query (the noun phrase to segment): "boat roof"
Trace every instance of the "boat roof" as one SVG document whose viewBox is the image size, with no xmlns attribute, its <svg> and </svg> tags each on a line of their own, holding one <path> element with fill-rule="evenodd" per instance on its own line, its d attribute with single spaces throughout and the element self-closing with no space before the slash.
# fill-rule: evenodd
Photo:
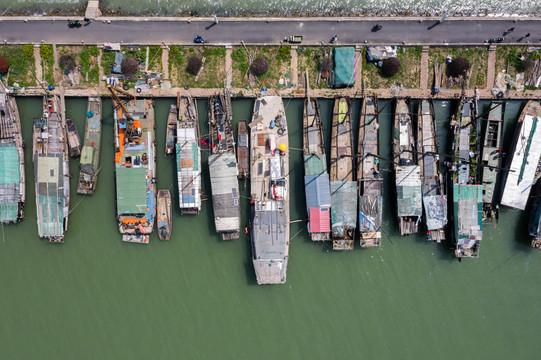
<svg viewBox="0 0 541 360">
<path fill-rule="evenodd" d="M 398 209 L 398 216 L 422 216 L 422 194 L 421 183 L 420 168 L 417 164 L 413 166 L 396 166 L 397 203 Z"/>
<path fill-rule="evenodd" d="M 240 229 L 239 189 L 237 176 L 238 172 L 235 154 L 230 153 L 224 153 L 220 154 L 210 155 L 208 160 L 212 191 L 213 204 L 215 221 L 217 231 L 231 231 Z"/>
<path fill-rule="evenodd" d="M 311 154 L 313 155 L 304 155 L 304 161 L 305 175 L 314 175 L 327 174 L 327 170 L 326 155 L 317 155 Z"/>
<path fill-rule="evenodd" d="M 120 167 L 116 169 L 117 201 L 117 215 L 128 214 L 145 214 L 147 207 L 147 185 L 146 174 L 147 170 L 145 167 L 133 168 Z"/>
<path fill-rule="evenodd" d="M 36 165 L 37 195 L 38 230 L 41 237 L 49 237 L 62 236 L 64 231 L 63 227 L 64 217 L 64 204 L 66 200 L 64 194 L 64 179 L 63 154 L 59 153 L 51 153 L 47 154 L 36 154 L 34 161 Z"/>
<path fill-rule="evenodd" d="M 482 201 L 483 185 L 471 185 L 453 184 L 453 191 L 454 210 L 456 222 L 454 221 L 455 232 L 457 235 L 457 244 L 467 248 L 472 247 L 474 240 L 482 240 Z"/>
<path fill-rule="evenodd" d="M 315 207 L 331 207 L 331 199 L 330 188 L 329 175 L 325 173 L 320 175 L 308 175 L 304 177 L 305 188 L 306 198 L 306 204 L 308 208 Z"/>
<path fill-rule="evenodd" d="M 330 184 L 332 205 L 331 208 L 331 213 L 333 232 L 340 231 L 344 228 L 356 228 L 357 206 L 357 181 L 331 181 Z"/>
</svg>

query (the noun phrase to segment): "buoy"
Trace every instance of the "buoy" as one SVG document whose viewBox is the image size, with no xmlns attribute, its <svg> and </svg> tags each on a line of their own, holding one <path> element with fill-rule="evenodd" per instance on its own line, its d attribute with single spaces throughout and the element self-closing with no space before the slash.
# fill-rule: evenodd
<svg viewBox="0 0 541 360">
<path fill-rule="evenodd" d="M 281 143 L 279 147 L 279 150 L 283 152 L 287 150 L 287 145 L 285 143 Z"/>
</svg>

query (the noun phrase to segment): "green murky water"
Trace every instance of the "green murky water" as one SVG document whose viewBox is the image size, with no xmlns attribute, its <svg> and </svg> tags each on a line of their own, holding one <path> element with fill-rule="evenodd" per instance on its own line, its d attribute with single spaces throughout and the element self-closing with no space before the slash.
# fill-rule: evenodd
<svg viewBox="0 0 541 360">
<path fill-rule="evenodd" d="M 72 210 L 64 245 L 49 245 L 39 239 L 37 234 L 31 149 L 31 121 L 41 113 L 41 98 L 18 98 L 27 147 L 26 156 L 28 202 L 25 221 L 17 225 L 4 226 L 0 249 L 0 354 L 5 359 L 339 359 L 537 359 L 541 350 L 539 341 L 541 253 L 529 248 L 526 213 L 503 208 L 499 226 L 485 229 L 480 258 L 457 263 L 448 244 L 427 243 L 424 235 L 405 237 L 398 236 L 393 187 L 385 181 L 384 238 L 381 249 L 360 249 L 350 252 L 333 253 L 328 245 L 314 244 L 309 239 L 302 223 L 293 224 L 288 279 L 286 285 L 257 286 L 251 263 L 251 249 L 247 237 L 224 243 L 214 232 L 211 203 L 206 201 L 199 216 L 182 216 L 175 210 L 173 237 L 169 242 L 160 242 L 154 233 L 149 246 L 122 243 L 115 222 L 111 101 L 105 99 L 102 168 L 95 196 L 83 197 L 75 193 L 75 177 L 72 181 Z M 173 99 L 156 99 L 159 187 L 176 191 L 174 161 L 163 157 L 166 115 Z M 301 152 L 291 150 L 291 220 L 305 218 Z M 285 99 L 292 148 L 301 148 L 302 101 Z M 67 99 L 67 114 L 73 118 L 82 134 L 87 99 Z M 382 157 L 390 156 L 390 133 L 392 104 L 382 109 Z M 506 144 L 510 141 L 516 116 L 523 104 L 514 102 L 506 106 Z M 234 100 L 234 120 L 250 119 L 252 100 Z M 448 129 L 448 117 L 454 104 L 438 102 L 437 107 L 439 129 Z M 321 101 L 327 141 L 330 137 L 331 101 Z M 206 102 L 199 101 L 202 134 L 206 134 Z M 203 192 L 209 193 L 208 167 L 204 166 Z M 359 101 L 354 102 L 353 118 L 358 122 Z M 448 138 L 442 130 L 439 135 L 442 150 Z M 248 212 L 247 198 L 243 198 L 243 222 Z M 71 172 L 77 175 L 78 163 L 72 160 Z"/>
</svg>

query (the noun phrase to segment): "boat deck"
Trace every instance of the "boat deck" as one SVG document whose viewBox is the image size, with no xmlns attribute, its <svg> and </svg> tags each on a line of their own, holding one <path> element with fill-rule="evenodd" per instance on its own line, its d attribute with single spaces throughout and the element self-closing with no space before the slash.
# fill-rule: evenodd
<svg viewBox="0 0 541 360">
<path fill-rule="evenodd" d="M 432 103 L 427 100 L 422 100 L 419 106 L 418 122 L 419 130 L 418 132 L 420 148 L 419 163 L 422 173 L 422 194 L 427 228 L 428 232 L 427 237 L 430 241 L 440 242 L 445 239 L 445 229 L 447 222 L 447 198 L 444 193 L 443 182 L 439 166 L 438 146 L 436 133 L 435 118 Z"/>
<path fill-rule="evenodd" d="M 2 165 L 0 168 L 0 222 L 5 223 L 17 222 L 23 219 L 23 209 L 25 201 L 25 178 L 23 145 L 19 113 L 15 99 L 8 94 L 2 82 L 0 80 L 0 162 Z"/>
<path fill-rule="evenodd" d="M 117 216 L 119 223 L 119 229 L 123 236 L 122 241 L 142 243 L 148 243 L 150 233 L 152 233 L 156 214 L 156 175 L 154 129 L 154 110 L 150 99 L 129 100 L 126 107 L 130 115 L 123 112 L 121 108 L 115 108 L 115 162 L 117 209 Z M 131 115 L 132 121 L 128 120 Z"/>
<path fill-rule="evenodd" d="M 199 214 L 201 207 L 201 157 L 199 143 L 200 136 L 196 105 L 192 98 L 183 98 L 180 100 L 179 113 L 179 117 L 177 125 L 176 159 L 177 165 L 177 174 L 179 197 L 179 205 L 182 214 Z"/>
<path fill-rule="evenodd" d="M 357 160 L 358 164 L 357 168 L 359 200 L 359 221 L 360 243 L 360 247 L 380 247 L 383 204 L 382 205 L 383 179 L 380 174 L 379 159 L 375 156 L 379 156 L 379 121 L 377 103 L 377 98 L 368 96 L 363 99 L 359 125 L 359 134 Z"/>
<path fill-rule="evenodd" d="M 247 121 L 241 120 L 238 124 L 238 128 L 237 151 L 238 158 L 239 178 L 244 179 L 249 177 L 250 161 L 249 135 L 247 128 Z"/>
<path fill-rule="evenodd" d="M 251 233 L 253 253 L 253 262 L 258 284 L 277 284 L 286 282 L 287 267 L 289 252 L 289 174 L 288 133 L 285 112 L 281 97 L 277 96 L 264 96 L 255 101 L 250 134 L 251 151 L 250 184 L 252 208 L 252 229 Z"/>
<path fill-rule="evenodd" d="M 354 166 L 353 149 L 352 145 L 353 137 L 351 126 L 351 117 L 349 100 L 345 98 L 336 98 L 334 104 L 331 138 L 330 171 L 331 207 L 333 250 L 353 250 L 356 225 L 357 201 L 357 184 L 354 174 Z"/>
<path fill-rule="evenodd" d="M 177 105 L 173 104 L 170 106 L 170 110 L 168 116 L 166 132 L 166 143 L 165 148 L 166 156 L 173 155 L 175 151 L 176 136 L 177 128 L 178 114 L 178 110 Z"/>
<path fill-rule="evenodd" d="M 502 205 L 522 210 L 525 209 L 531 189 L 538 175 L 539 162 L 541 154 L 541 103 L 534 101 L 528 101 L 518 120 L 513 141 L 510 147 L 507 165 L 511 169 L 506 175 L 506 179 L 501 201 Z"/>
<path fill-rule="evenodd" d="M 102 106 L 100 97 L 89 97 L 88 102 L 84 143 L 81 153 L 79 182 L 77 192 L 81 194 L 92 194 L 95 192 L 98 175 L 100 168 L 101 139 L 102 123 Z"/>
</svg>

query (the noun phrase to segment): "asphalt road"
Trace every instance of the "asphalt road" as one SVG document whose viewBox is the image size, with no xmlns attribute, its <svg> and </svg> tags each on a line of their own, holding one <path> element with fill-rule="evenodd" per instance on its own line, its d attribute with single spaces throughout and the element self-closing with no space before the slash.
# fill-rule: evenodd
<svg viewBox="0 0 541 360">
<path fill-rule="evenodd" d="M 349 18 L 335 19 L 321 18 L 316 20 L 308 19 L 271 19 L 267 21 L 263 19 L 246 20 L 230 18 L 220 19 L 218 24 L 213 24 L 212 19 L 195 18 L 189 22 L 184 18 L 173 21 L 155 20 L 128 20 L 120 18 L 101 18 L 110 19 L 110 23 L 95 19 L 90 25 L 75 29 L 68 29 L 67 19 L 47 20 L 16 20 L 0 17 L 0 39 L 4 39 L 11 43 L 51 43 L 74 44 L 84 42 L 88 44 L 99 44 L 105 42 L 122 42 L 126 44 L 158 44 L 163 41 L 167 44 L 191 44 L 195 35 L 200 35 L 211 44 L 238 44 L 241 40 L 248 44 L 278 44 L 286 35 L 295 34 L 304 35 L 303 44 L 328 43 L 333 35 L 338 35 L 338 44 L 357 44 L 366 42 L 370 44 L 445 44 L 483 44 L 487 39 L 500 37 L 505 30 L 515 26 L 515 31 L 505 37 L 504 43 L 530 43 L 541 44 L 541 21 L 537 19 L 519 19 L 515 22 L 511 19 L 447 19 L 441 24 L 435 19 L 401 19 L 383 18 L 377 19 Z M 381 31 L 373 32 L 372 28 L 377 24 L 383 25 Z M 532 35 L 522 39 L 528 32 Z"/>
</svg>

